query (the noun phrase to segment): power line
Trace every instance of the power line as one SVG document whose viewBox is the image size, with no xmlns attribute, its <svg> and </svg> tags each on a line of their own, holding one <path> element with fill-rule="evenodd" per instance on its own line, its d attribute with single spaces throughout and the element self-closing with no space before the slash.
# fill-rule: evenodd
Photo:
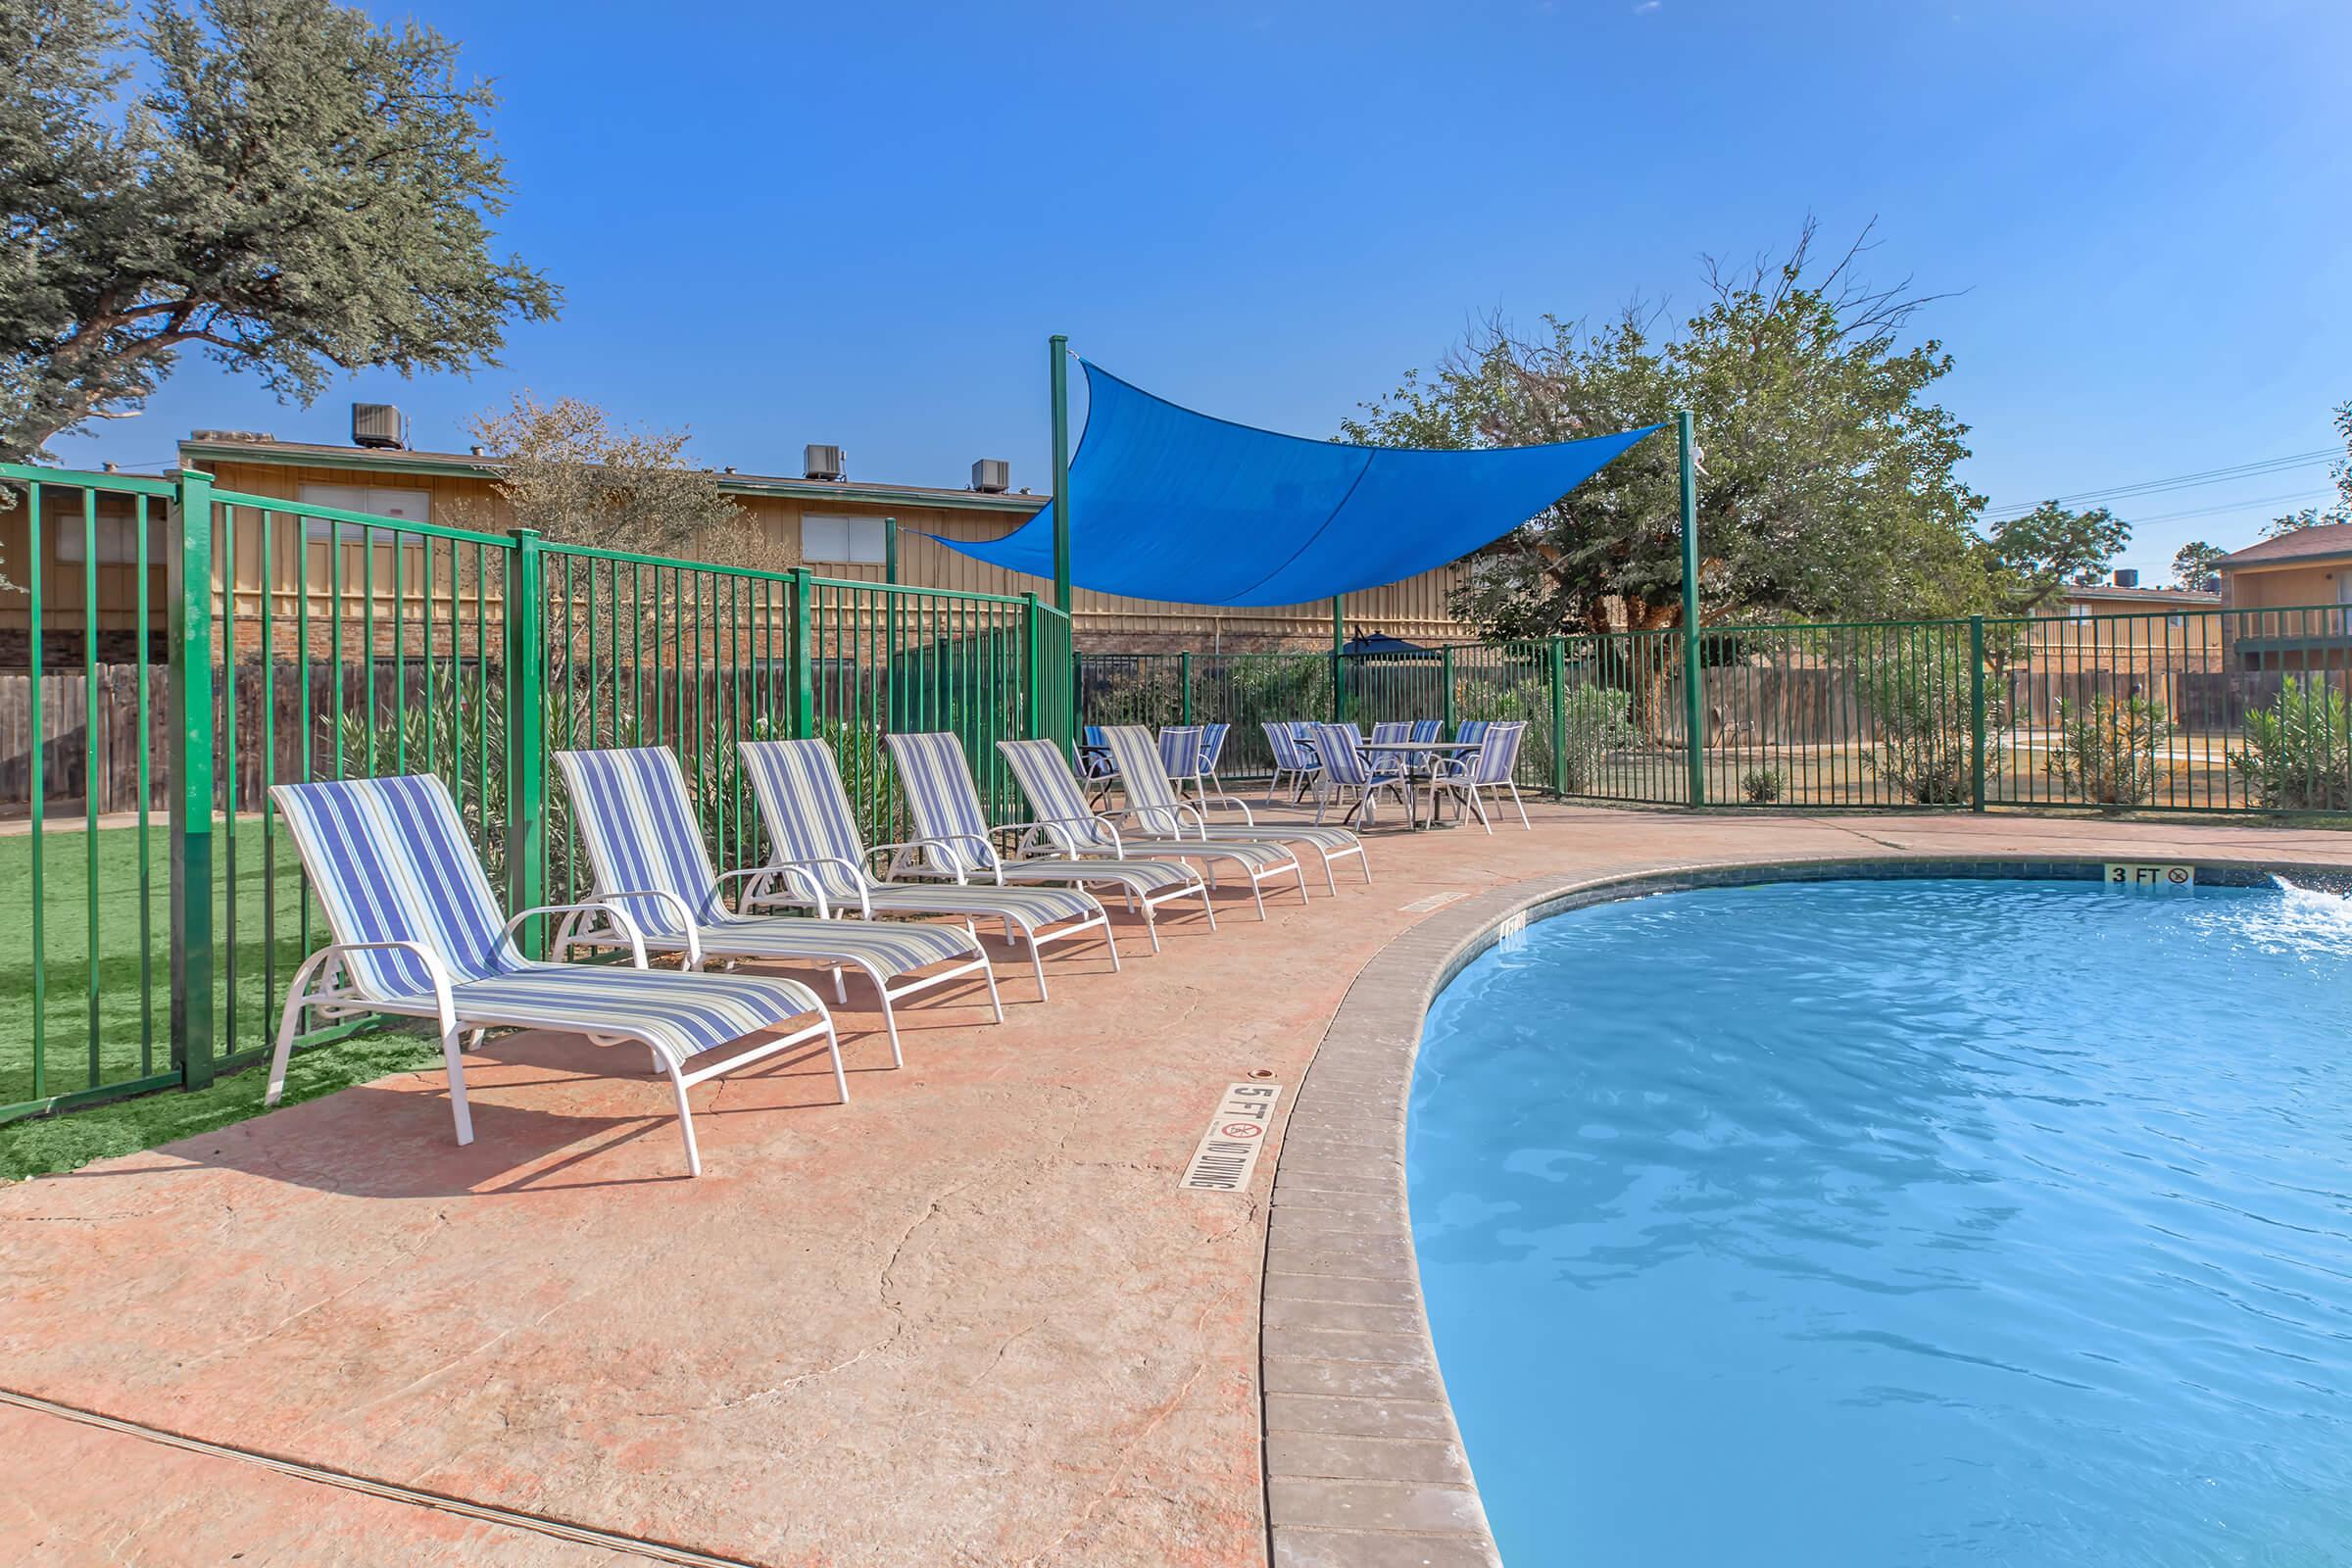
<svg viewBox="0 0 2352 1568">
<path fill-rule="evenodd" d="M 2133 515 L 2125 519 L 2134 527 L 2144 524 L 2219 515 L 2261 508 L 2265 509 L 2282 503 L 2289 505 L 2316 502 L 2334 496 L 2336 492 L 2328 489 L 2267 496 L 2152 515 Z"/>
<path fill-rule="evenodd" d="M 2049 502 L 2068 507 L 2140 497 L 2282 472 L 2315 466 L 2345 455 L 2333 449 L 2319 450 L 2201 471 L 2045 498 Z M 2002 521 L 2031 513 L 2045 502 L 2015 504 L 1987 509 L 1983 517 L 1987 521 Z"/>
</svg>

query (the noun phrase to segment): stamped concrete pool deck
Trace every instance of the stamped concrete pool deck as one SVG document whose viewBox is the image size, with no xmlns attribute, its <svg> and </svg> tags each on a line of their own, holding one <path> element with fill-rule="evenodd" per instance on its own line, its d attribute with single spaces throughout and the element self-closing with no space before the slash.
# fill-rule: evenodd
<svg viewBox="0 0 2352 1568">
<path fill-rule="evenodd" d="M 1316 1398 L 1316 1333 L 1380 1334 L 1273 1299 L 1261 1363 L 1261 1290 L 1279 1129 L 1247 1193 L 1181 1192 L 1176 1183 L 1225 1085 L 1264 1070 L 1290 1106 L 1351 984 L 1386 945 L 1463 901 L 1537 878 L 1822 857 L 2213 858 L 2352 865 L 2346 835 L 2292 827 L 1990 815 L 1685 814 L 1535 806 L 1536 830 L 1372 835 L 1373 885 L 1343 867 L 1338 897 L 1279 898 L 1262 925 L 1228 899 L 1216 933 L 1172 917 L 1158 956 L 1127 926 L 1121 976 L 1094 949 L 1059 950 L 1045 1005 L 1019 962 L 1004 962 L 1007 1024 L 963 999 L 904 1011 L 906 1066 L 894 1072 L 870 1012 L 842 1008 L 853 1102 L 835 1106 L 822 1063 L 797 1056 L 694 1091 L 706 1176 L 685 1179 L 666 1085 L 570 1036 L 512 1035 L 468 1059 L 477 1142 L 456 1147 L 438 1073 L 392 1078 L 157 1151 L 0 1191 L 0 1561 L 291 1564 L 295 1563 L 1260 1564 L 1268 1561 L 1268 1441 L 1278 1514 L 1324 1523 L 1285 1534 L 1287 1564 L 1476 1561 L 1476 1495 L 1450 1471 L 1379 1482 L 1376 1444 L 1268 1421 L 1259 1373 L 1278 1359 L 1292 1406 Z M 1345 1172 L 1346 1141 L 1307 1165 Z"/>
</svg>

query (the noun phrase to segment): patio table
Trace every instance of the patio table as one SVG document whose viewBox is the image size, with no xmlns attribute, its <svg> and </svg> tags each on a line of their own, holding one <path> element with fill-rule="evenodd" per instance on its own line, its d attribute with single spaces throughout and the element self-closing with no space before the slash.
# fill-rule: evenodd
<svg viewBox="0 0 2352 1568">
<path fill-rule="evenodd" d="M 1420 818 L 1419 801 L 1422 781 L 1434 778 L 1437 755 L 1479 751 L 1484 742 L 1395 741 L 1359 743 L 1359 749 L 1369 756 L 1393 755 L 1400 764 L 1401 774 L 1408 783 L 1408 823 L 1412 831 L 1455 826 L 1437 819 L 1440 795 L 1431 788 L 1429 819 L 1425 825 Z M 1369 800 L 1368 795 L 1350 808 L 1344 820 L 1352 824 Z"/>
</svg>

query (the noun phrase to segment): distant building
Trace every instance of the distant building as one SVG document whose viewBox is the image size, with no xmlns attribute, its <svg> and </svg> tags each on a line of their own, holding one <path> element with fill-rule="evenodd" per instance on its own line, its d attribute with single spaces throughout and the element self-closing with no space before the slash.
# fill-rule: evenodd
<svg viewBox="0 0 2352 1568">
<path fill-rule="evenodd" d="M 2219 564 L 2223 607 L 2229 611 L 2230 664 L 2235 670 L 2352 669 L 2352 635 L 2347 635 L 2352 603 L 2352 523 L 2315 525 L 2283 533 L 2224 557 Z"/>
</svg>

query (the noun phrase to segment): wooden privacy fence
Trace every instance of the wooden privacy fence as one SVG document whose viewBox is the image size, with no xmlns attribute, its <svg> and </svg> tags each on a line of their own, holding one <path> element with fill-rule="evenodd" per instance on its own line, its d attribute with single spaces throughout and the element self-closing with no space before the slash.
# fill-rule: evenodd
<svg viewBox="0 0 2352 1568">
<path fill-rule="evenodd" d="M 151 808 L 163 806 L 167 782 L 157 761 L 165 754 L 163 672 L 132 665 L 101 664 L 92 668 L 42 674 L 36 706 L 33 678 L 25 671 L 0 671 L 0 818 L 28 816 L 36 741 L 31 728 L 37 706 L 41 732 L 38 742 L 45 806 L 61 811 L 82 812 L 95 793 L 95 809 L 102 813 L 131 812 L 138 808 L 143 767 Z M 139 742 L 143 722 L 149 746 L 143 759 Z M 94 738 L 89 716 L 94 707 L 97 717 Z"/>
</svg>

